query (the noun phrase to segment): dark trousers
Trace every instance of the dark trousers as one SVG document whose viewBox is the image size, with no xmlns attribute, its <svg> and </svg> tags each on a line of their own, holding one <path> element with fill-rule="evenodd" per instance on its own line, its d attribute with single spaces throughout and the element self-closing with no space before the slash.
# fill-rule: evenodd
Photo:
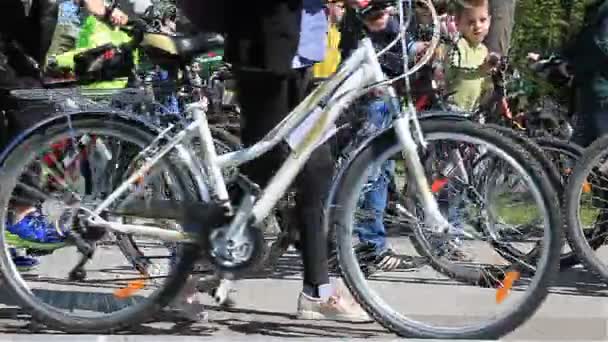
<svg viewBox="0 0 608 342">
<path fill-rule="evenodd" d="M 296 217 L 301 234 L 302 257 L 304 266 L 304 284 L 316 286 L 329 283 L 327 259 L 327 232 L 323 230 L 323 212 L 333 173 L 333 163 L 329 146 L 325 143 L 315 151 L 296 179 L 297 195 Z M 263 72 L 251 71 L 242 71 L 237 74 L 238 91 L 242 118 L 242 141 L 245 146 L 250 146 L 260 140 L 286 116 L 300 101 L 305 96 L 311 77 L 310 68 L 296 70 L 286 76 Z M 288 153 L 288 146 L 280 145 L 273 150 L 256 160 L 244 166 L 243 172 L 263 188 L 279 168 Z"/>
<path fill-rule="evenodd" d="M 34 1 L 27 15 L 23 0 L 0 0 L 0 144 L 0 149 L 16 135 L 33 124 L 40 121 L 44 116 L 53 113 L 52 106 L 41 108 L 17 108 L 15 100 L 8 96 L 7 89 L 24 88 L 37 88 L 41 87 L 39 71 L 36 67 L 35 62 L 42 66 L 47 51 L 50 46 L 57 19 L 57 1 L 43 0 Z M 23 55 L 31 57 L 31 61 Z M 18 47 L 12 43 L 16 42 Z"/>
<path fill-rule="evenodd" d="M 28 14 L 22 0 L 1 0 L 0 6 L 0 87 L 5 88 L 31 87 L 39 76 L 38 71 L 21 55 L 24 53 L 40 65 L 44 64 L 46 54 L 51 44 L 57 20 L 57 2 L 53 0 L 34 0 Z M 23 52 L 17 52 L 12 46 L 11 41 L 17 42 Z"/>
</svg>

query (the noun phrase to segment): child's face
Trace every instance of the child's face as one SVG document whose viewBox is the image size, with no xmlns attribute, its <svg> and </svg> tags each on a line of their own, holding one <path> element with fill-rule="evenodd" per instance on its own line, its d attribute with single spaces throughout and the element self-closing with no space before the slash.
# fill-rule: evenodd
<svg viewBox="0 0 608 342">
<path fill-rule="evenodd" d="M 416 18 L 419 24 L 426 25 L 432 24 L 432 17 L 430 12 L 425 2 L 419 1 L 415 3 L 415 10 Z"/>
<path fill-rule="evenodd" d="M 457 18 L 457 24 L 459 31 L 468 42 L 477 44 L 481 43 L 485 38 L 487 36 L 490 25 L 491 18 L 489 15 L 487 6 L 481 6 L 465 9 Z"/>
</svg>

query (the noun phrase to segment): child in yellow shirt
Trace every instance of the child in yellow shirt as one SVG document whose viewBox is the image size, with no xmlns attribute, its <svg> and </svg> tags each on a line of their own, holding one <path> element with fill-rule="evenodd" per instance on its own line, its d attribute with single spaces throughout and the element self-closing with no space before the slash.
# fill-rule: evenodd
<svg viewBox="0 0 608 342">
<path fill-rule="evenodd" d="M 448 92 L 453 93 L 452 102 L 462 110 L 467 111 L 473 111 L 479 106 L 481 98 L 491 85 L 488 71 L 492 68 L 494 58 L 489 53 L 487 47 L 482 43 L 488 34 L 491 20 L 488 7 L 488 0 L 461 0 L 456 8 L 456 21 L 457 27 L 462 37 L 456 42 L 457 50 L 453 55 L 453 59 L 447 69 L 446 75 Z"/>
</svg>

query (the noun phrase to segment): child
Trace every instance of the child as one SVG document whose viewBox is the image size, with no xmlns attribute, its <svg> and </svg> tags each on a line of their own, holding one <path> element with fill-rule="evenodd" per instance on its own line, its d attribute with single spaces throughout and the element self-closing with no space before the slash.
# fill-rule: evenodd
<svg viewBox="0 0 608 342">
<path fill-rule="evenodd" d="M 418 266 L 411 258 L 399 254 L 392 249 L 387 238 L 384 222 L 384 214 L 388 204 L 388 189 L 394 173 L 394 161 L 389 160 L 369 172 L 368 181 L 361 191 L 358 207 L 370 214 L 357 220 L 354 231 L 360 242 L 354 247 L 362 269 L 368 276 L 377 271 L 387 272 L 400 268 L 412 268 Z M 349 142 L 356 141 L 350 146 L 356 146 L 374 134 L 389 126 L 391 122 L 390 102 L 396 100 L 390 98 L 379 89 L 373 89 L 367 97 L 367 101 L 357 107 L 365 117 L 362 127 L 357 127 L 356 131 L 345 140 Z M 347 9 L 341 30 L 342 38 L 340 45 L 343 60 L 347 58 L 357 46 L 362 30 L 354 11 Z M 398 18 L 393 16 L 387 19 L 386 27 L 382 30 L 367 33 L 377 50 L 381 50 L 397 38 L 400 31 Z M 379 58 L 384 73 L 389 77 L 394 77 L 403 73 L 403 58 L 401 45 L 397 44 Z M 427 48 L 428 43 L 411 41 L 407 43 L 410 56 L 415 56 L 423 52 Z M 330 256 L 330 265 L 335 269 L 337 262 L 335 254 Z M 342 145 L 339 149 L 346 147 Z"/>
<path fill-rule="evenodd" d="M 495 55 L 490 54 L 483 42 L 488 33 L 491 19 L 488 7 L 488 0 L 462 0 L 457 2 L 455 17 L 458 30 L 462 37 L 456 41 L 456 49 L 451 62 L 446 71 L 448 93 L 453 93 L 452 101 L 460 110 L 471 111 L 477 108 L 483 95 L 491 83 L 488 73 L 494 64 L 496 59 Z"/>
<path fill-rule="evenodd" d="M 490 20 L 488 0 L 461 0 L 456 2 L 455 15 L 455 21 L 460 37 L 456 41 L 456 47 L 448 61 L 446 69 L 446 85 L 448 93 L 452 93 L 451 101 L 462 111 L 473 111 L 477 109 L 484 94 L 492 84 L 488 74 L 496 62 L 495 55 L 490 54 L 483 42 L 489 32 Z M 444 246 L 443 251 L 449 259 L 456 261 L 470 261 L 469 255 L 462 250 L 463 222 L 464 213 L 462 193 L 462 189 L 451 187 L 439 193 L 439 203 L 443 210 L 447 210 L 448 220 L 452 227 L 449 232 L 455 237 L 450 243 Z"/>
</svg>

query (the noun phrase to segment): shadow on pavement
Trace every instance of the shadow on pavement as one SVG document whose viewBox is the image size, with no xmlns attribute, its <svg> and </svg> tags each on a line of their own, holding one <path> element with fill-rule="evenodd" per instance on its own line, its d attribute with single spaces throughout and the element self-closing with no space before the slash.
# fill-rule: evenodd
<svg viewBox="0 0 608 342">
<path fill-rule="evenodd" d="M 350 339 L 355 338 L 367 338 L 376 337 L 379 335 L 386 334 L 386 331 L 375 328 L 370 324 L 360 325 L 351 324 L 343 325 L 335 323 L 310 321 L 308 324 L 301 321 L 272 322 L 250 321 L 246 321 L 238 319 L 226 319 L 217 321 L 215 323 L 226 326 L 229 330 L 243 334 L 256 334 L 275 337 L 290 338 L 346 338 Z"/>
<path fill-rule="evenodd" d="M 554 283 L 551 293 L 558 294 L 576 296 L 601 297 L 608 297 L 608 286 L 597 277 L 590 272 L 581 267 L 576 267 L 565 270 L 561 272 L 558 279 Z"/>
<path fill-rule="evenodd" d="M 212 336 L 220 330 L 218 327 L 213 327 L 206 323 L 175 322 L 175 317 L 161 313 L 152 324 L 161 325 L 161 327 L 145 324 L 122 331 L 116 334 L 123 335 L 168 335 L 191 336 Z"/>
</svg>

